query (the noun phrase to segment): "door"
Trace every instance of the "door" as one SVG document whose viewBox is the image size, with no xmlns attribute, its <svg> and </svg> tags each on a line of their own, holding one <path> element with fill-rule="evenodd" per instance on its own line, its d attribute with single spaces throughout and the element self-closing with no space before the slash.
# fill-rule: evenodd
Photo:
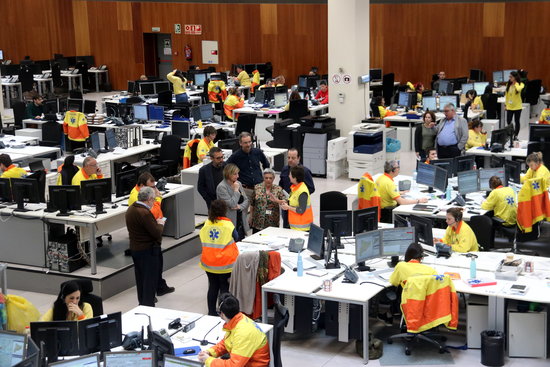
<svg viewBox="0 0 550 367">
<path fill-rule="evenodd" d="M 158 76 L 163 79 L 166 79 L 166 75 L 173 70 L 172 63 L 172 51 L 171 34 L 162 34 L 156 33 L 157 55 L 157 64 Z"/>
<path fill-rule="evenodd" d="M 150 76 L 158 76 L 157 51 L 156 38 L 156 34 L 152 33 L 143 33 L 144 51 L 144 71 L 145 75 Z"/>
</svg>

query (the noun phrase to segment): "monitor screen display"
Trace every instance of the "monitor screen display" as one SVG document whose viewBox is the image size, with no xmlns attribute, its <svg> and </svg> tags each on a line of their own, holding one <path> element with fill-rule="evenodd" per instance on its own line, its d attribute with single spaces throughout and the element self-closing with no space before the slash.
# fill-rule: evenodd
<svg viewBox="0 0 550 367">
<path fill-rule="evenodd" d="M 48 366 L 63 367 L 99 367 L 99 354 L 91 354 L 84 356 L 80 357 L 66 360 L 51 364 Z"/>
<path fill-rule="evenodd" d="M 173 120 L 171 121 L 172 131 L 172 135 L 176 135 L 182 139 L 186 140 L 190 139 L 190 122 L 188 121 Z"/>
<path fill-rule="evenodd" d="M 140 90 L 140 94 L 145 95 L 154 95 L 155 93 L 155 88 L 154 83 L 139 83 Z"/>
<path fill-rule="evenodd" d="M 197 86 L 203 86 L 207 78 L 207 74 L 205 73 L 198 73 L 194 74 L 194 84 Z"/>
<path fill-rule="evenodd" d="M 447 171 L 447 175 L 449 178 L 453 176 L 454 172 L 454 159 L 450 158 L 446 158 L 448 159 L 442 159 L 434 160 L 430 161 L 430 164 L 438 167 L 443 168 Z"/>
<path fill-rule="evenodd" d="M 442 192 L 445 192 L 447 187 L 448 181 L 448 172 L 446 169 L 439 167 L 436 166 L 434 181 L 434 183 L 433 187 Z"/>
<path fill-rule="evenodd" d="M 204 104 L 199 106 L 200 108 L 200 114 L 201 118 L 203 121 L 207 120 L 211 120 L 213 117 L 213 109 L 211 104 Z"/>
<path fill-rule="evenodd" d="M 83 100 L 79 99 L 68 99 L 67 102 L 68 110 L 71 111 L 75 111 L 82 112 L 83 110 Z"/>
<path fill-rule="evenodd" d="M 134 92 L 135 86 L 135 82 L 133 81 L 128 81 L 127 84 L 127 91 L 129 94 L 133 94 Z"/>
<path fill-rule="evenodd" d="M 479 189 L 482 191 L 487 191 L 491 190 L 489 185 L 489 181 L 491 177 L 496 176 L 500 178 L 503 185 L 506 185 L 506 178 L 505 171 L 504 167 L 500 168 L 496 168 L 484 169 L 479 170 Z"/>
<path fill-rule="evenodd" d="M 383 256 L 404 256 L 406 251 L 408 247 L 411 243 L 415 242 L 415 227 L 399 227 L 401 228 L 385 229 L 381 230 L 381 234 L 382 252 Z"/>
<path fill-rule="evenodd" d="M 357 263 L 377 258 L 382 256 L 381 237 L 379 230 L 370 231 L 362 233 L 355 236 L 356 263 Z"/>
<path fill-rule="evenodd" d="M 507 70 L 503 70 L 503 82 L 507 82 L 509 79 L 509 77 L 512 71 L 513 72 L 517 71 L 517 69 L 509 69 Z"/>
<path fill-rule="evenodd" d="M 474 89 L 476 92 L 478 96 L 481 96 L 483 94 L 484 94 L 486 88 L 489 84 L 489 82 L 477 82 L 475 83 L 474 84 Z"/>
<path fill-rule="evenodd" d="M 409 217 L 411 226 L 415 228 L 416 235 L 418 242 L 422 243 L 429 246 L 433 246 L 433 224 L 431 219 L 426 217 L 412 215 Z"/>
<path fill-rule="evenodd" d="M 0 60 L 4 60 L 3 50 L 0 50 Z"/>
<path fill-rule="evenodd" d="M 135 367 L 154 367 L 154 358 L 153 351 L 147 351 L 131 352 L 106 352 L 104 355 L 104 367 L 126 367 L 130 366 Z"/>
<path fill-rule="evenodd" d="M 197 360 L 195 360 L 188 358 L 183 357 L 183 358 L 169 356 L 165 354 L 164 359 L 164 367 L 202 367 L 203 365 L 202 363 Z"/>
<path fill-rule="evenodd" d="M 255 96 L 255 98 L 254 102 L 264 104 L 265 102 L 265 94 L 264 90 L 260 89 L 258 89 L 255 93 L 254 98 Z"/>
<path fill-rule="evenodd" d="M 475 161 L 475 156 L 471 155 L 467 155 L 465 156 L 458 156 L 454 158 L 455 164 L 454 162 L 454 166 L 455 172 L 457 172 L 468 171 L 473 170 Z"/>
<path fill-rule="evenodd" d="M 503 72 L 504 71 L 493 71 L 493 82 L 495 82 L 500 83 L 504 81 Z"/>
<path fill-rule="evenodd" d="M 358 234 L 364 232 L 375 230 L 378 228 L 378 208 L 379 207 L 375 206 L 353 211 L 353 230 L 354 234 Z"/>
<path fill-rule="evenodd" d="M 462 94 L 467 94 L 465 93 L 471 90 L 474 89 L 474 83 L 466 83 L 461 85 L 461 90 Z"/>
<path fill-rule="evenodd" d="M 441 93 L 447 93 L 449 86 L 449 81 L 447 80 L 441 80 L 439 81 L 439 85 L 438 92 Z"/>
<path fill-rule="evenodd" d="M 110 128 L 105 131 L 105 136 L 108 148 L 111 149 L 113 149 L 117 147 L 118 145 L 116 138 L 115 129 Z"/>
<path fill-rule="evenodd" d="M 308 88 L 308 80 L 307 75 L 303 75 L 299 77 L 298 82 L 298 86 L 304 88 Z"/>
<path fill-rule="evenodd" d="M 288 102 L 288 98 L 287 93 L 275 93 L 274 96 L 274 101 L 275 107 L 280 108 L 284 107 L 287 103 Z"/>
<path fill-rule="evenodd" d="M 521 163 L 522 162 L 520 162 L 513 161 L 508 159 L 504 161 L 504 165 L 506 176 L 506 180 L 508 183 L 512 182 L 518 184 L 520 183 Z"/>
<path fill-rule="evenodd" d="M 447 104 L 452 104 L 456 107 L 455 108 L 457 107 L 458 95 L 450 95 L 448 96 L 440 96 L 439 99 L 439 110 L 442 111 Z"/>
<path fill-rule="evenodd" d="M 324 230 L 320 227 L 314 224 L 311 224 L 310 230 L 308 238 L 307 249 L 319 257 L 323 257 L 324 234 Z"/>
<path fill-rule="evenodd" d="M 370 69 L 369 73 L 371 82 L 372 81 L 381 81 L 382 79 L 382 69 Z"/>
<path fill-rule="evenodd" d="M 90 134 L 91 147 L 97 154 L 101 148 L 99 136 L 99 133 L 97 132 L 93 132 L 95 133 Z"/>
<path fill-rule="evenodd" d="M 164 82 L 156 82 L 155 85 L 155 93 L 157 93 L 165 91 L 170 90 L 170 82 L 166 81 L 162 81 Z"/>
<path fill-rule="evenodd" d="M 334 236 L 350 236 L 352 233 L 352 211 L 341 210 L 343 211 L 320 211 L 320 226 L 326 231 L 330 230 Z"/>
<path fill-rule="evenodd" d="M 96 111 L 96 101 L 94 100 L 84 100 L 84 102 L 83 113 L 88 114 L 94 114 Z"/>
<path fill-rule="evenodd" d="M 148 105 L 148 109 L 149 121 L 164 121 L 164 108 L 163 106 L 153 105 Z"/>
<path fill-rule="evenodd" d="M 406 92 L 399 92 L 398 101 L 398 105 L 401 106 L 408 107 L 410 104 L 410 94 Z"/>
<path fill-rule="evenodd" d="M 429 187 L 434 187 L 436 166 L 418 162 L 417 173 L 417 183 L 425 185 Z"/>
<path fill-rule="evenodd" d="M 18 334 L 4 331 L 0 331 L 0 364 L 3 366 L 13 366 L 18 363 L 22 361 L 26 356 L 27 340 L 25 334 Z"/>
<path fill-rule="evenodd" d="M 436 103 L 437 101 L 435 96 L 426 96 L 425 98 L 424 96 L 422 100 L 423 104 L 423 108 L 424 110 L 435 111 L 437 110 L 437 105 Z"/>
<path fill-rule="evenodd" d="M 472 170 L 470 171 L 457 172 L 458 180 L 458 185 L 460 195 L 465 195 L 471 193 L 479 191 L 478 180 L 478 170 Z"/>
<path fill-rule="evenodd" d="M 134 118 L 135 120 L 146 121 L 148 120 L 148 110 L 147 105 L 143 105 L 135 104 L 137 105 L 133 105 L 133 110 Z"/>
</svg>

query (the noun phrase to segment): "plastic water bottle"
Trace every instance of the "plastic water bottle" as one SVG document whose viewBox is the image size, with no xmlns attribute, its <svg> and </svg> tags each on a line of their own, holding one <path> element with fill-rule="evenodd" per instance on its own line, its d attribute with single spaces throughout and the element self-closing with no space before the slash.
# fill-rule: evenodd
<svg viewBox="0 0 550 367">
<path fill-rule="evenodd" d="M 297 264 L 297 276 L 301 277 L 302 275 L 303 277 L 303 262 L 301 254 L 301 252 L 298 253 Z"/>
<path fill-rule="evenodd" d="M 416 169 L 413 173 L 413 184 L 415 184 L 417 180 L 417 173 Z"/>
<path fill-rule="evenodd" d="M 446 193 L 446 200 L 451 200 L 451 194 L 452 192 L 451 185 L 448 184 L 447 186 Z"/>
<path fill-rule="evenodd" d="M 475 257 L 471 257 L 470 270 L 470 277 L 471 279 L 475 279 L 476 277 L 477 270 Z"/>
</svg>

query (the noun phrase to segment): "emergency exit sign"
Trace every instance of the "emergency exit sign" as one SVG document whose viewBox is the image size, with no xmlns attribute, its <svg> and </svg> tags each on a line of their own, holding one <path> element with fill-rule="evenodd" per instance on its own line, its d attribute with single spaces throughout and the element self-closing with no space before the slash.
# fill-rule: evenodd
<svg viewBox="0 0 550 367">
<path fill-rule="evenodd" d="M 202 33 L 202 25 L 192 24 L 187 24 L 184 26 L 184 30 L 185 34 L 192 35 L 201 35 Z"/>
</svg>

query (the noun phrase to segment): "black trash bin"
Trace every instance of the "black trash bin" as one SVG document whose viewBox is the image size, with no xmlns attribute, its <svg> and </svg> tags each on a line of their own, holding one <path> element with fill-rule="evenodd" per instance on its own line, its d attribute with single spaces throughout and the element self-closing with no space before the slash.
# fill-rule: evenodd
<svg viewBox="0 0 550 367">
<path fill-rule="evenodd" d="M 504 333 L 500 331 L 486 330 L 481 333 L 481 363 L 486 366 L 498 367 L 504 365 Z"/>
</svg>

